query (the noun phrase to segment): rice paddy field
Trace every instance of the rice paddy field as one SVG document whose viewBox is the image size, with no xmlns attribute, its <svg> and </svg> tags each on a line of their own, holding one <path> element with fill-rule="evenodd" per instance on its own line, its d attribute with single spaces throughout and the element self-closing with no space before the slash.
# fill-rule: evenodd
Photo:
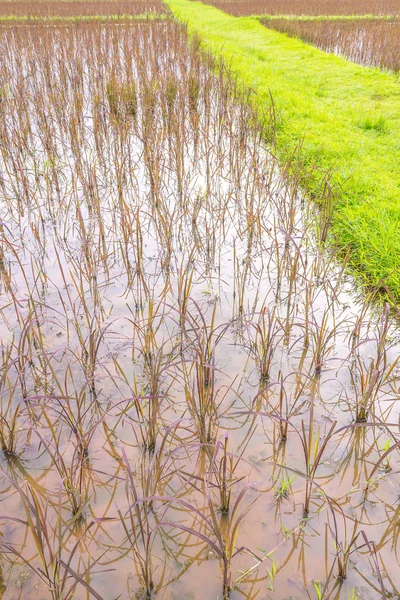
<svg viewBox="0 0 400 600">
<path fill-rule="evenodd" d="M 319 16 L 323 15 L 338 16 L 345 15 L 349 16 L 354 15 L 388 16 L 399 15 L 400 11 L 400 7 L 397 0 L 214 0 L 210 3 L 217 7 L 236 16 L 259 15 L 312 15 Z"/>
<path fill-rule="evenodd" d="M 325 51 L 286 37 L 287 32 L 320 46 L 307 32 L 327 38 L 324 20 L 266 16 L 241 19 L 191 0 L 98 2 L 48 0 L 25 2 L 0 1 L 0 513 L 0 599 L 5 600 L 323 600 L 400 599 L 399 550 L 400 345 L 394 244 L 382 236 L 382 247 L 364 246 L 365 257 L 380 268 L 377 281 L 357 264 L 356 234 L 349 244 L 336 234 L 346 219 L 374 241 L 390 223 L 397 232 L 395 178 L 381 231 L 360 223 L 349 208 L 352 188 L 339 189 L 329 172 L 305 160 L 307 140 L 291 127 L 297 112 L 284 112 L 289 88 L 295 91 L 301 106 L 301 89 L 285 63 L 265 56 L 269 35 L 284 58 L 287 51 L 317 65 L 325 61 Z M 372 155 L 377 172 L 389 178 L 396 151 L 386 143 L 397 117 L 395 69 L 382 61 L 383 32 L 367 57 L 348 56 L 365 67 L 335 56 L 327 58 L 348 85 L 358 84 L 360 103 L 367 83 L 389 96 L 393 114 L 385 114 L 379 126 L 361 130 L 369 136 L 358 157 L 384 145 L 390 158 L 384 165 Z M 329 39 L 338 39 L 346 56 L 351 45 L 345 18 L 329 21 Z M 368 24 L 392 23 L 395 5 L 366 2 L 359 9 L 391 16 Z M 248 51 L 253 41 L 265 67 L 263 74 Z M 384 200 L 371 184 L 371 196 L 377 216 Z M 386 277 L 379 252 L 385 254 L 392 277 Z M 232 34 L 241 61 L 228 52 Z M 249 12 L 245 0 L 236 2 L 239 15 Z M 320 153 L 328 165 L 331 157 L 321 144 Z M 334 110 L 328 94 L 318 97 Z M 349 20 L 351 31 L 365 23 Z M 278 72 L 286 73 L 286 89 Z"/>
<path fill-rule="evenodd" d="M 296 37 L 315 45 L 322 50 L 340 55 L 360 64 L 368 66 L 374 66 L 396 72 L 400 72 L 400 21 L 395 19 L 375 20 L 371 19 L 343 20 L 309 20 L 277 19 L 266 19 L 262 21 L 266 26 L 291 36 Z"/>
</svg>

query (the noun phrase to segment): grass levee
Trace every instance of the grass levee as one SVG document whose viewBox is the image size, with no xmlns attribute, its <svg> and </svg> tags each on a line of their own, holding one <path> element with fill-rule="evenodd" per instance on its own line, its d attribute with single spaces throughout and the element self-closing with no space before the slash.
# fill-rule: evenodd
<svg viewBox="0 0 400 600">
<path fill-rule="evenodd" d="M 384 281 L 395 296 L 399 296 L 400 276 L 398 271 L 400 251 L 399 221 L 400 215 L 398 200 L 400 181 L 398 165 L 400 161 L 400 86 L 395 76 L 352 64 L 342 58 L 327 54 L 300 41 L 267 29 L 251 18 L 236 19 L 212 7 L 186 0 L 168 0 L 168 4 L 178 18 L 188 22 L 190 30 L 200 34 L 206 46 L 229 61 L 233 70 L 242 81 L 253 90 L 257 103 L 270 104 L 272 95 L 277 116 L 276 144 L 279 155 L 286 159 L 300 144 L 303 173 L 302 184 L 312 196 L 319 197 L 323 176 L 330 172 L 329 185 L 337 202 L 332 219 L 332 230 L 338 244 L 344 252 L 350 250 L 350 265 L 361 274 L 366 284 L 380 287 Z"/>
</svg>

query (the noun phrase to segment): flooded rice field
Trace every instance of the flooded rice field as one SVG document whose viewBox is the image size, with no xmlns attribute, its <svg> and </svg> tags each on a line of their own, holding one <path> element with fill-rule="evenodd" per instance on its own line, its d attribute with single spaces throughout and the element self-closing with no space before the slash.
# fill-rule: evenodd
<svg viewBox="0 0 400 600">
<path fill-rule="evenodd" d="M 264 18 L 261 22 L 268 27 L 293 37 L 297 37 L 308 43 L 312 44 L 326 52 L 330 52 L 348 59 L 364 66 L 376 67 L 395 72 L 400 72 L 400 21 L 396 18 L 388 19 L 359 19 L 353 20 L 347 19 L 320 20 L 272 19 Z"/>
<path fill-rule="evenodd" d="M 131 599 L 200 600 L 221 598 L 271 600 L 399 598 L 398 536 L 399 532 L 399 339 L 387 306 L 372 311 L 350 278 L 326 250 L 332 206 L 328 184 L 318 209 L 300 194 L 296 159 L 279 170 L 264 141 L 273 139 L 273 115 L 264 128 L 225 67 L 199 52 L 197 39 L 188 44 L 185 30 L 169 20 L 161 22 L 5 27 L 0 38 L 0 444 L 0 598 L 7 600 Z"/>
<path fill-rule="evenodd" d="M 207 2 L 234 16 L 265 15 L 319 16 L 326 15 L 340 16 L 343 15 L 368 15 L 395 16 L 399 14 L 400 6 L 397 0 L 207 0 Z"/>
</svg>

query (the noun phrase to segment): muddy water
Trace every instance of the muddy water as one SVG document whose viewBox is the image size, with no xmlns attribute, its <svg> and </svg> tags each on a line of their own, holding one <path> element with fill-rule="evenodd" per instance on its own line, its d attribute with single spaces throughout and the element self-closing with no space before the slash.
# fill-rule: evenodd
<svg viewBox="0 0 400 600">
<path fill-rule="evenodd" d="M 326 598 L 363 598 L 398 597 L 398 454 L 395 446 L 398 433 L 398 333 L 386 310 L 369 310 L 355 284 L 321 245 L 325 219 L 299 192 L 295 177 L 286 178 L 264 146 L 263 132 L 232 81 L 214 74 L 187 43 L 184 31 L 171 22 L 117 26 L 6 28 L 0 40 L 1 302 L 1 519 L 0 596 L 6 599 L 89 598 L 91 587 L 103 598 L 144 598 L 144 570 L 150 570 L 154 596 L 172 600 L 222 598 L 222 549 L 234 544 L 229 563 L 232 598 L 316 599 L 319 588 Z M 220 491 L 224 463 L 227 467 L 226 491 L 231 493 L 229 513 L 222 514 Z M 65 583 L 58 597 L 49 584 L 54 563 Z M 339 559 L 347 564 L 347 579 L 338 578 Z M 41 509 L 41 522 L 20 523 L 37 513 Z M 236 540 L 232 529 L 240 519 Z"/>
</svg>

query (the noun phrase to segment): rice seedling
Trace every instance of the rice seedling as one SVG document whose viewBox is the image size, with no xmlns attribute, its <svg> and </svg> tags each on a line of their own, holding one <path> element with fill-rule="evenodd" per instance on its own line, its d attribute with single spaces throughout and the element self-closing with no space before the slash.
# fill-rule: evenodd
<svg viewBox="0 0 400 600">
<path fill-rule="evenodd" d="M 322 584 L 319 580 L 315 580 L 314 579 L 313 584 L 316 594 L 317 600 L 322 600 L 323 596 L 323 591 Z"/>
<path fill-rule="evenodd" d="M 349 560 L 352 552 L 356 550 L 357 531 L 359 523 L 356 520 L 353 525 L 353 530 L 351 536 L 351 540 L 349 544 L 345 546 L 341 543 L 336 546 L 338 566 L 338 576 L 342 579 L 347 579 Z"/>
<path fill-rule="evenodd" d="M 278 485 L 275 486 L 276 497 L 278 501 L 279 500 L 280 500 L 288 497 L 291 489 L 291 485 L 294 481 L 296 477 L 289 478 L 285 476 L 283 476 L 280 481 Z"/>
<path fill-rule="evenodd" d="M 39 434 L 41 444 L 45 447 L 53 462 L 54 466 L 57 470 L 63 483 L 71 508 L 72 515 L 78 520 L 83 518 L 85 509 L 88 503 L 88 490 L 85 481 L 85 470 L 88 466 L 88 457 L 87 453 L 82 455 L 80 446 L 74 446 L 73 454 L 70 460 L 64 457 L 60 449 L 61 445 L 61 438 L 65 432 L 62 427 L 57 432 L 47 413 L 43 411 L 45 421 L 51 434 L 51 440 L 45 439 Z"/>
<path fill-rule="evenodd" d="M 119 508 L 118 515 L 126 535 L 127 541 L 132 551 L 135 563 L 140 572 L 138 576 L 141 590 L 141 596 L 147 599 L 151 599 L 155 591 L 154 572 L 154 568 L 152 555 L 153 537 L 157 527 L 151 524 L 149 503 L 145 500 L 138 502 L 139 498 L 133 474 L 128 460 L 125 451 L 122 449 L 124 462 L 127 472 L 127 483 L 126 490 L 129 507 L 127 512 L 124 516 Z"/>
<path fill-rule="evenodd" d="M 58 503 L 56 507 L 57 518 L 53 526 L 48 524 L 49 498 L 42 498 L 28 483 L 26 492 L 14 482 L 12 482 L 20 496 L 25 511 L 26 521 L 15 517 L 2 516 L 1 520 L 12 521 L 24 525 L 28 530 L 33 540 L 40 566 L 24 558 L 17 546 L 10 542 L 1 542 L 2 552 L 13 555 L 19 559 L 30 569 L 34 571 L 45 584 L 52 599 L 57 600 L 67 600 L 74 597 L 76 586 L 80 584 L 94 597 L 101 600 L 101 596 L 86 582 L 85 577 L 98 561 L 93 561 L 82 574 L 76 573 L 71 564 L 85 534 L 95 525 L 95 521 L 91 522 L 73 546 L 72 550 L 66 555 L 65 550 L 65 540 L 70 533 L 70 525 L 63 520 L 61 505 L 61 494 L 58 495 Z"/>
<path fill-rule="evenodd" d="M 268 575 L 269 579 L 269 588 L 273 593 L 274 589 L 274 583 L 277 573 L 278 565 L 273 558 L 271 568 L 267 568 Z"/>
<path fill-rule="evenodd" d="M 12 350 L 11 345 L 3 349 L 2 363 L 4 366 L 4 370 L 1 376 L 0 389 L 1 396 L 0 413 L 0 442 L 1 448 L 5 455 L 10 457 L 14 457 L 18 456 L 18 438 L 21 428 L 21 421 L 20 417 L 23 406 L 20 402 L 15 403 L 14 395 L 15 393 L 15 387 L 10 376 L 9 370 L 12 366 L 11 354 Z"/>
<path fill-rule="evenodd" d="M 367 363 L 361 359 L 356 348 L 350 368 L 351 381 L 354 390 L 355 400 L 355 420 L 358 422 L 366 422 L 374 409 L 377 398 L 382 387 L 392 379 L 398 363 L 398 357 L 392 362 L 388 361 L 386 346 L 388 334 L 390 307 L 386 305 L 377 328 L 375 339 L 375 353 L 369 355 Z"/>
<path fill-rule="evenodd" d="M 322 316 L 321 323 L 320 325 L 316 320 L 315 315 L 312 315 L 312 320 L 309 327 L 311 331 L 311 337 L 313 348 L 313 357 L 312 368 L 316 375 L 320 375 L 323 367 L 326 363 L 328 356 L 334 345 L 333 341 L 336 331 L 336 327 L 331 330 L 328 325 L 329 314 L 330 310 L 326 310 Z"/>
<path fill-rule="evenodd" d="M 254 342 L 250 342 L 250 350 L 255 358 L 260 375 L 260 379 L 263 384 L 268 383 L 270 377 L 271 365 L 273 357 L 274 349 L 276 343 L 275 338 L 279 335 L 280 331 L 279 325 L 276 321 L 274 312 L 270 313 L 265 307 L 259 318 L 258 324 L 257 322 Z"/>
<path fill-rule="evenodd" d="M 242 490 L 237 497 L 233 506 L 231 515 L 226 522 L 223 514 L 219 520 L 211 500 L 208 500 L 208 506 L 210 515 L 206 516 L 194 506 L 180 502 L 188 510 L 194 514 L 198 523 L 196 528 L 167 521 L 161 523 L 161 527 L 174 527 L 183 531 L 205 542 L 216 554 L 220 560 L 222 573 L 222 600 L 230 599 L 233 588 L 233 583 L 232 562 L 236 556 L 242 553 L 247 553 L 253 556 L 253 552 L 244 546 L 237 548 L 237 539 L 239 532 L 240 526 L 250 508 L 242 509 L 243 500 L 248 487 L 246 486 Z M 203 526 L 205 534 L 197 528 Z"/>
<path fill-rule="evenodd" d="M 206 452 L 209 464 L 204 469 L 202 475 L 193 475 L 183 470 L 180 473 L 185 483 L 189 483 L 202 493 L 197 484 L 204 484 L 208 500 L 214 502 L 214 509 L 224 515 L 229 515 L 231 511 L 231 501 L 233 489 L 242 481 L 247 477 L 247 475 L 239 474 L 241 463 L 245 461 L 243 457 L 245 450 L 251 439 L 251 433 L 239 454 L 234 454 L 229 451 L 229 434 L 225 433 L 223 441 L 218 440 L 214 447 L 208 444 L 200 448 Z"/>
<path fill-rule="evenodd" d="M 215 385 L 216 368 L 215 363 L 216 348 L 222 339 L 227 328 L 227 325 L 215 327 L 216 303 L 214 304 L 210 325 L 206 323 L 205 318 L 199 306 L 195 305 L 199 314 L 198 318 L 193 314 L 188 315 L 188 323 L 185 330 L 189 338 L 188 349 L 194 353 L 195 359 L 190 365 L 189 370 L 185 360 L 183 360 L 182 367 L 186 402 L 201 443 L 205 445 L 213 442 L 215 438 L 218 415 L 218 407 L 221 402 L 217 398 L 217 391 Z M 194 370 L 194 377 L 191 375 Z"/>
<path fill-rule="evenodd" d="M 235 476 L 235 472 L 240 462 L 240 456 L 236 457 L 229 452 L 229 435 L 225 434 L 223 445 L 221 442 L 217 442 L 214 453 L 211 459 L 210 470 L 210 474 L 207 479 L 207 484 L 209 488 L 215 487 L 219 492 L 219 508 L 222 514 L 227 514 L 230 512 L 232 487 L 244 479 L 244 476 L 240 477 Z M 219 459 L 218 454 L 222 449 L 222 455 Z"/>
</svg>

